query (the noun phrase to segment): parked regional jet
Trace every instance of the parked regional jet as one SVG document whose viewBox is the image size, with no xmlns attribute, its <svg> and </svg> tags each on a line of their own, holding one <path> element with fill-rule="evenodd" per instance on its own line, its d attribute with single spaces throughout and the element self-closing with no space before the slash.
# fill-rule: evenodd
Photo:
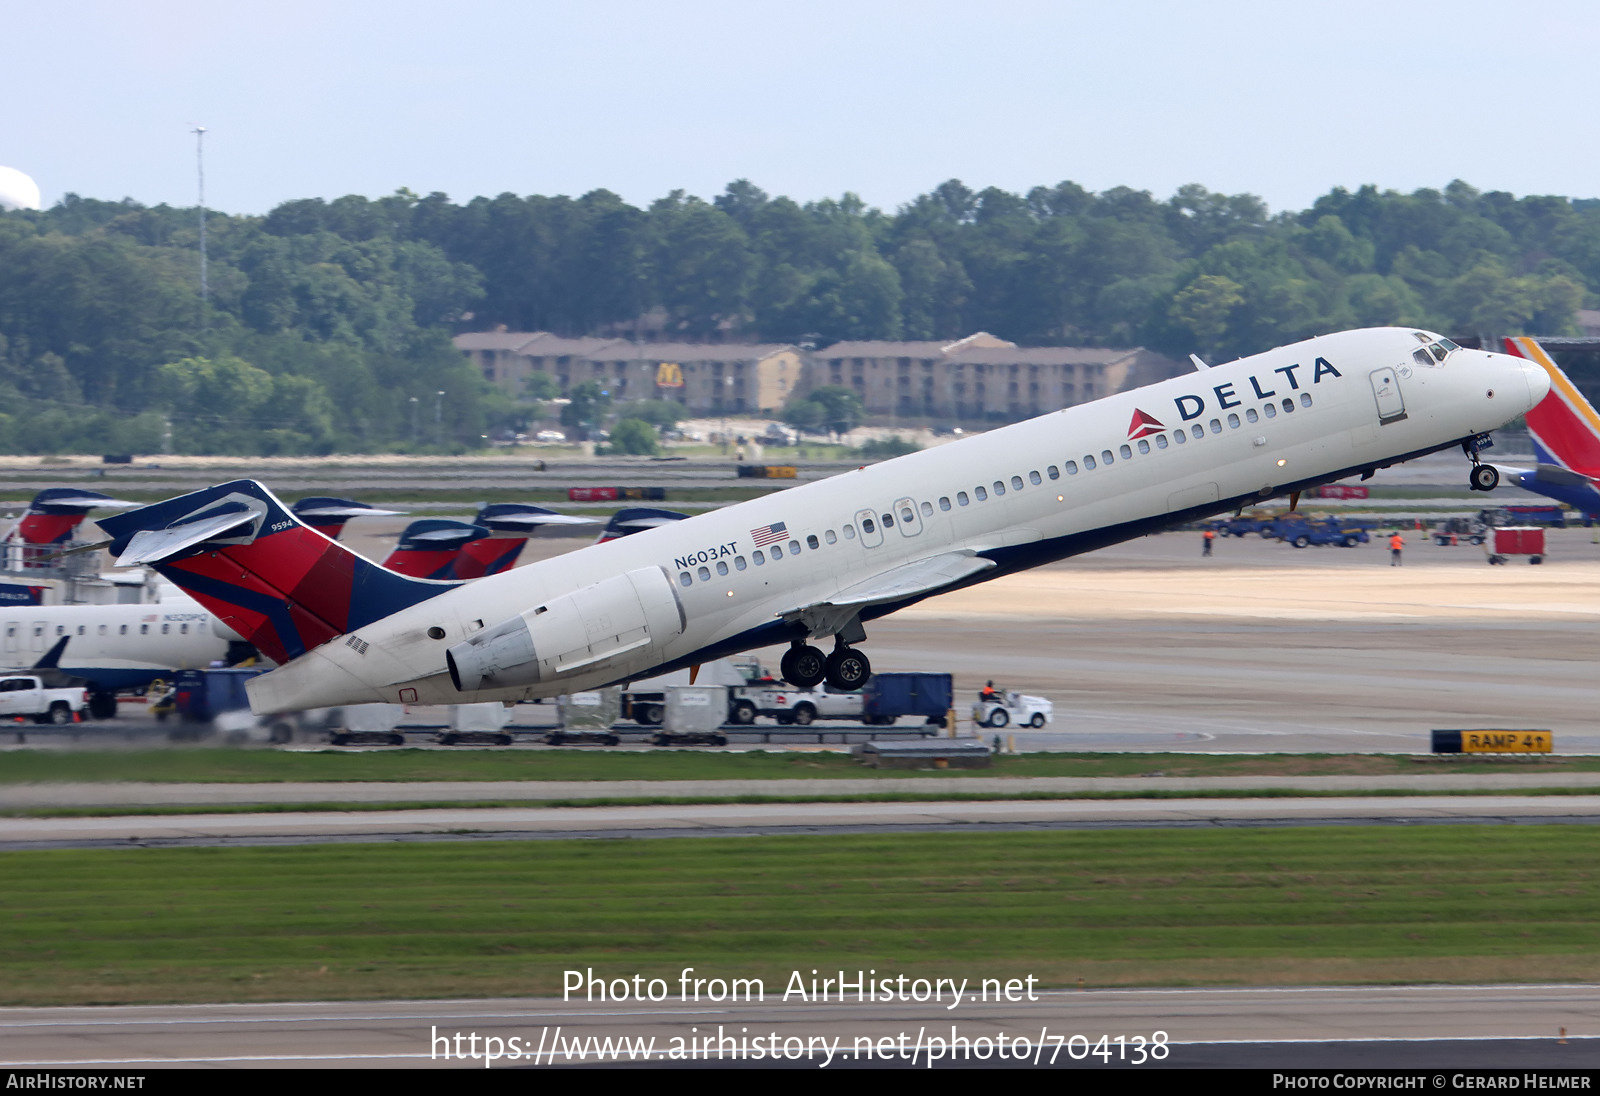
<svg viewBox="0 0 1600 1096">
<path fill-rule="evenodd" d="M 251 647 L 196 600 L 175 590 L 157 603 L 92 605 L 0 606 L 0 666 L 12 669 L 30 668 L 63 638 L 68 643 L 57 659 L 63 672 L 86 681 L 90 695 L 90 714 L 99 720 L 116 716 L 118 692 L 143 688 L 182 669 L 203 668 L 215 662 L 235 663 L 253 655 Z M 38 494 L 18 529 L 27 529 L 28 544 L 66 544 L 82 515 L 93 507 L 134 506 L 94 493 L 54 489 Z M 308 498 L 295 503 L 293 513 L 320 529 L 332 528 L 334 537 L 350 517 L 397 514 L 346 499 Z M 42 520 L 28 527 L 37 510 Z"/>
<path fill-rule="evenodd" d="M 1523 488 L 1573 506 L 1592 517 L 1600 516 L 1600 415 L 1538 342 L 1530 337 L 1506 337 L 1507 352 L 1536 364 L 1549 375 L 1550 393 L 1525 416 L 1537 463 L 1532 469 L 1495 464 L 1498 475 Z"/>
<path fill-rule="evenodd" d="M 153 564 L 281 666 L 250 683 L 252 707 L 262 713 L 361 702 L 451 703 L 544 697 L 662 673 L 755 647 L 788 642 L 781 669 L 791 683 L 858 687 L 868 675 L 864 623 L 925 598 L 1051 561 L 1460 444 L 1475 463 L 1482 435 L 1535 406 L 1550 388 L 1546 372 L 1515 357 L 1461 348 L 1430 332 L 1388 327 L 1328 335 L 1214 367 L 463 584 L 438 583 L 389 573 L 302 525 L 261 484 L 238 480 L 99 521 L 123 564 Z M 810 643 L 828 636 L 836 643 L 830 655 Z M 1412 353 L 1437 346 L 1426 365 Z"/>
</svg>

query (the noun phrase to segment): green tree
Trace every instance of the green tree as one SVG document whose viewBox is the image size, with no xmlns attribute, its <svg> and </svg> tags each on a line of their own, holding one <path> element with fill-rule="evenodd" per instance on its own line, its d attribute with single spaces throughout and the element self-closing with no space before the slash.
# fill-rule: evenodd
<svg viewBox="0 0 1600 1096">
<path fill-rule="evenodd" d="M 600 427 L 611 406 L 611 398 L 603 393 L 599 385 L 593 382 L 585 382 L 573 387 L 570 397 L 570 402 L 561 410 L 560 421 L 578 434 L 578 440 L 587 440 L 592 432 Z"/>
<path fill-rule="evenodd" d="M 649 423 L 639 419 L 627 418 L 617 423 L 611 432 L 609 451 L 614 454 L 659 455 L 660 451 L 657 429 Z"/>
</svg>

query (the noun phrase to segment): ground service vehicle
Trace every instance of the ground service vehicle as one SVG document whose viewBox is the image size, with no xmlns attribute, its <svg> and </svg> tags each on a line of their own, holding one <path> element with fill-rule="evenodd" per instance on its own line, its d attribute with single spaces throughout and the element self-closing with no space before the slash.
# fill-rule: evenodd
<svg viewBox="0 0 1600 1096">
<path fill-rule="evenodd" d="M 953 682 L 950 674 L 898 672 L 874 674 L 863 689 L 862 721 L 871 725 L 891 725 L 901 716 L 921 716 L 927 725 L 945 726 L 953 701 Z"/>
<path fill-rule="evenodd" d="M 11 675 L 0 678 L 0 717 L 9 719 L 20 716 L 31 718 L 34 723 L 61 725 L 73 723 L 88 706 L 88 693 L 82 686 L 55 688 L 47 687 L 41 677 L 34 675 Z"/>
<path fill-rule="evenodd" d="M 1045 698 L 1007 691 L 992 699 L 980 697 L 972 705 L 972 719 L 975 724 L 986 727 L 998 728 L 1013 725 L 1041 728 L 1050 722 L 1053 715 L 1053 703 Z"/>
</svg>

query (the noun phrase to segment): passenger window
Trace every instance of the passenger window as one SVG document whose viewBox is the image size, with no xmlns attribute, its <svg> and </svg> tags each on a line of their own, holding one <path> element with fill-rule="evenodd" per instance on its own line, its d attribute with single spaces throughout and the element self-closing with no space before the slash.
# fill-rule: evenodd
<svg viewBox="0 0 1600 1096">
<path fill-rule="evenodd" d="M 894 519 L 892 514 L 888 513 L 884 513 L 879 516 L 885 529 L 894 527 Z"/>
<path fill-rule="evenodd" d="M 1204 427 L 1200 424 L 1196 423 L 1191 428 L 1191 435 L 1197 440 L 1203 439 L 1204 433 Z"/>
<path fill-rule="evenodd" d="M 1119 447 L 1119 453 L 1124 460 L 1131 459 L 1132 453 L 1131 448 L 1126 444 L 1124 444 Z"/>
<path fill-rule="evenodd" d="M 736 556 L 734 561 L 735 567 L 738 571 L 742 571 L 746 570 L 748 565 L 744 556 Z"/>
<path fill-rule="evenodd" d="M 1186 443 L 1187 439 L 1187 434 L 1181 430 L 1177 430 L 1174 435 L 1174 441 L 1181 445 Z"/>
<path fill-rule="evenodd" d="M 853 524 L 844 524 L 843 529 L 845 539 L 850 540 L 855 539 L 856 534 Z"/>
<path fill-rule="evenodd" d="M 982 486 L 979 486 L 974 489 L 974 494 L 977 501 L 981 502 L 986 501 L 988 497 L 987 492 Z"/>
<path fill-rule="evenodd" d="M 1101 461 L 1103 465 L 1108 466 L 1114 463 L 1114 456 L 1110 450 L 1104 450 L 1101 455 Z"/>
<path fill-rule="evenodd" d="M 816 535 L 812 534 L 807 536 L 806 542 L 808 547 L 813 550 L 816 550 L 820 548 L 820 543 L 819 539 Z"/>
<path fill-rule="evenodd" d="M 1302 392 L 1299 398 L 1302 407 L 1310 407 L 1312 403 L 1312 399 L 1309 393 Z"/>
<path fill-rule="evenodd" d="M 939 499 L 939 507 L 941 511 L 949 511 L 951 508 L 951 500 L 947 497 L 941 496 Z"/>
<path fill-rule="evenodd" d="M 1038 471 L 1031 471 L 1029 474 L 1029 482 L 1035 485 L 1041 484 L 1042 478 Z"/>
<path fill-rule="evenodd" d="M 1292 413 L 1294 409 L 1294 403 L 1292 398 L 1285 397 L 1282 401 L 1283 410 L 1287 413 Z"/>
<path fill-rule="evenodd" d="M 924 501 L 920 504 L 920 508 L 924 517 L 928 517 L 932 516 L 933 510 L 933 505 L 926 501 Z"/>
<path fill-rule="evenodd" d="M 1023 489 L 1023 481 L 1021 476 L 1013 476 L 1011 479 L 1011 486 L 1013 490 L 1019 491 Z"/>
<path fill-rule="evenodd" d="M 775 561 L 782 558 L 784 554 L 782 546 L 776 544 L 771 546 L 769 550 L 771 558 Z"/>
<path fill-rule="evenodd" d="M 1209 423 L 1211 432 L 1214 434 L 1219 434 L 1222 430 L 1221 422 L 1217 419 L 1213 418 Z"/>
<path fill-rule="evenodd" d="M 825 531 L 824 538 L 829 545 L 834 545 L 837 541 L 837 536 L 834 530 L 830 529 Z"/>
<path fill-rule="evenodd" d="M 900 518 L 903 524 L 909 524 L 914 522 L 916 517 L 915 512 L 908 506 L 902 508 L 900 512 Z"/>
<path fill-rule="evenodd" d="M 1245 417 L 1248 422 L 1253 423 L 1258 422 L 1259 416 L 1255 408 L 1247 409 Z"/>
<path fill-rule="evenodd" d="M 103 624 L 98 627 L 98 635 L 104 636 L 108 634 L 108 626 Z M 10 634 L 9 630 L 7 634 Z"/>
<path fill-rule="evenodd" d="M 1165 434 L 1157 434 L 1155 438 L 1156 447 L 1160 449 L 1164 449 L 1168 447 L 1169 443 Z"/>
<path fill-rule="evenodd" d="M 1148 441 L 1141 438 L 1137 443 L 1140 454 L 1148 454 L 1150 451 L 1150 445 Z"/>
<path fill-rule="evenodd" d="M 1054 464 L 1047 467 L 1046 472 L 1049 479 L 1056 480 L 1060 478 L 1060 473 L 1058 469 Z"/>
<path fill-rule="evenodd" d="M 800 545 L 798 540 L 791 539 L 788 544 L 789 554 L 792 555 L 798 555 L 800 551 Z"/>
<path fill-rule="evenodd" d="M 124 635 L 128 634 L 128 625 L 121 625 L 120 627 L 119 634 Z"/>
<path fill-rule="evenodd" d="M 1076 462 L 1070 460 L 1065 462 L 1063 467 L 1068 475 L 1076 475 L 1078 472 L 1078 466 Z"/>
<path fill-rule="evenodd" d="M 698 577 L 702 581 L 709 581 L 710 573 L 707 567 L 702 565 L 697 570 Z"/>
<path fill-rule="evenodd" d="M 766 560 L 763 551 L 757 548 L 752 554 L 752 559 L 756 566 L 763 566 Z"/>
<path fill-rule="evenodd" d="M 54 633 L 58 636 L 65 635 L 65 626 L 57 625 Z"/>
<path fill-rule="evenodd" d="M 1084 468 L 1087 470 L 1092 470 L 1097 467 L 1095 459 L 1092 455 L 1085 455 L 1083 462 Z"/>
<path fill-rule="evenodd" d="M 140 624 L 140 634 L 149 634 L 149 624 Z"/>
<path fill-rule="evenodd" d="M 680 585 L 686 587 L 692 584 L 693 579 L 690 573 L 686 571 L 682 571 L 679 576 Z"/>
<path fill-rule="evenodd" d="M 1236 429 L 1241 425 L 1241 421 L 1237 413 L 1230 412 L 1227 417 L 1228 424 L 1231 429 Z"/>
<path fill-rule="evenodd" d="M 187 634 L 190 626 L 186 623 L 180 625 L 180 632 L 183 634 Z M 80 627 L 80 634 L 82 633 L 82 629 Z"/>
<path fill-rule="evenodd" d="M 998 497 L 1004 495 L 1006 490 L 1005 485 L 1003 481 L 995 481 L 993 485 L 994 494 Z"/>
<path fill-rule="evenodd" d="M 161 630 L 162 634 L 168 634 L 170 630 L 170 624 L 162 623 Z"/>
<path fill-rule="evenodd" d="M 958 505 L 964 507 L 969 505 L 969 498 L 966 492 L 962 491 L 958 492 L 957 499 Z"/>
<path fill-rule="evenodd" d="M 1264 405 L 1263 411 L 1267 419 L 1275 418 L 1277 411 L 1275 405 L 1269 403 Z"/>
<path fill-rule="evenodd" d="M 81 636 L 86 635 L 86 626 L 80 625 L 77 630 L 77 635 Z M 187 631 L 187 625 L 184 625 L 182 630 Z"/>
<path fill-rule="evenodd" d="M 876 525 L 870 518 L 863 520 L 862 525 L 863 533 L 867 535 L 873 535 L 876 531 Z"/>
<path fill-rule="evenodd" d="M 725 576 L 729 574 L 729 569 L 725 561 L 718 561 L 716 565 L 716 569 L 719 576 Z"/>
</svg>

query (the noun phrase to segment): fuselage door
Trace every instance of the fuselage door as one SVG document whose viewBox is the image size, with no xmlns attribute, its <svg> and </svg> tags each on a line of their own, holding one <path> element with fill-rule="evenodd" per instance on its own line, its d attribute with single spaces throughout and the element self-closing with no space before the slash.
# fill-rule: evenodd
<svg viewBox="0 0 1600 1096">
<path fill-rule="evenodd" d="M 861 510 L 856 513 L 856 523 L 860 532 L 861 540 L 864 547 L 873 548 L 882 545 L 884 535 L 878 518 L 872 510 Z"/>
<path fill-rule="evenodd" d="M 48 622 L 42 621 L 35 621 L 31 627 L 31 650 L 42 653 L 45 649 L 45 638 L 48 627 Z"/>
<path fill-rule="evenodd" d="M 893 508 L 901 534 L 906 537 L 916 536 L 920 533 L 922 525 L 917 512 L 917 505 L 915 501 L 909 498 L 902 498 L 895 501 Z"/>
<path fill-rule="evenodd" d="M 1380 424 L 1387 424 L 1407 419 L 1407 414 L 1395 369 L 1386 367 L 1372 372 L 1370 378 L 1377 406 Z"/>
</svg>

